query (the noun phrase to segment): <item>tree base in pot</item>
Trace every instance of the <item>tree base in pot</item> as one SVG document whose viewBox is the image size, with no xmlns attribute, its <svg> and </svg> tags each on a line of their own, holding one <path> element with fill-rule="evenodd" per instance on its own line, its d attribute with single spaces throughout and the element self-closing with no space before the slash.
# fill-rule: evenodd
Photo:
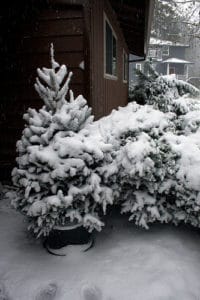
<svg viewBox="0 0 200 300">
<path fill-rule="evenodd" d="M 49 248 L 54 249 L 59 249 L 68 245 L 81 245 L 88 244 L 91 240 L 91 233 L 90 233 L 81 225 L 77 225 L 75 226 L 70 226 L 56 227 L 51 231 L 49 235 L 46 239 L 46 244 Z"/>
</svg>

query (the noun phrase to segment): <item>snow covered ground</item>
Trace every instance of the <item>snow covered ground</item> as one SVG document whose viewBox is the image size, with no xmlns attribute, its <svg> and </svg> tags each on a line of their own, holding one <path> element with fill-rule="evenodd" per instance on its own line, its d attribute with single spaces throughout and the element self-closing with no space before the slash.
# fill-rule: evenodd
<svg viewBox="0 0 200 300">
<path fill-rule="evenodd" d="M 13 300 L 80 300 L 84 299 L 91 300 L 165 300 L 200 300 L 200 232 L 185 226 L 177 227 L 169 225 L 152 225 L 149 231 L 136 227 L 127 221 L 127 217 L 118 215 L 114 212 L 107 216 L 105 229 L 96 235 L 95 246 L 87 252 L 83 252 L 79 246 L 69 246 L 65 249 L 66 257 L 59 257 L 48 254 L 41 245 L 30 237 L 27 233 L 25 223 L 22 216 L 10 208 L 9 202 L 1 199 L 0 204 L 0 299 Z"/>
</svg>

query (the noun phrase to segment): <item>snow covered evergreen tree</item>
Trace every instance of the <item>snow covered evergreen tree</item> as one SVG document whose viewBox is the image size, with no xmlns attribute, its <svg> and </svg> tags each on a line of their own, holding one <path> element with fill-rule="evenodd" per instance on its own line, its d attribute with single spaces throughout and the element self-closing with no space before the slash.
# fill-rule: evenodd
<svg viewBox="0 0 200 300">
<path fill-rule="evenodd" d="M 45 105 L 38 111 L 30 108 L 24 116 L 27 125 L 24 130 L 21 139 L 17 144 L 17 150 L 19 155 L 17 161 L 18 166 L 12 172 L 13 183 L 19 188 L 19 196 L 14 202 L 15 207 L 28 217 L 30 224 L 29 228 L 39 237 L 48 235 L 55 225 L 65 225 L 67 221 L 75 221 L 81 224 L 89 230 L 95 229 L 100 230 L 103 225 L 98 214 L 103 210 L 105 213 L 107 204 L 112 202 L 112 190 L 102 182 L 98 169 L 100 165 L 111 160 L 110 151 L 111 145 L 105 144 L 100 135 L 97 139 L 96 134 L 91 134 L 87 128 L 93 121 L 93 117 L 85 99 L 81 95 L 74 99 L 73 92 L 69 91 L 70 97 L 67 102 L 66 98 L 72 73 L 70 72 L 67 77 L 67 69 L 65 65 L 60 66 L 54 59 L 53 46 L 51 46 L 51 69 L 43 68 L 37 70 L 38 74 L 36 81 L 35 88 Z"/>
<path fill-rule="evenodd" d="M 176 100 L 180 98 L 182 96 L 187 95 L 191 97 L 195 97 L 199 96 L 199 90 L 192 85 L 188 83 L 181 80 L 176 79 L 175 75 L 166 75 L 162 76 L 159 76 L 153 81 L 151 83 L 148 87 L 148 92 L 149 90 L 148 97 L 146 103 L 151 105 L 155 108 L 160 110 L 164 112 L 169 112 L 169 111 L 173 112 L 177 114 L 182 113 L 179 110 Z"/>
<path fill-rule="evenodd" d="M 136 69 L 135 68 L 135 72 L 137 76 L 137 82 L 129 87 L 129 101 L 135 101 L 139 104 L 144 105 L 147 101 L 150 93 L 150 89 L 152 82 L 154 82 L 159 76 L 159 75 L 154 69 L 151 63 L 152 62 L 146 61 L 144 64 L 144 71 L 143 71 Z"/>
</svg>

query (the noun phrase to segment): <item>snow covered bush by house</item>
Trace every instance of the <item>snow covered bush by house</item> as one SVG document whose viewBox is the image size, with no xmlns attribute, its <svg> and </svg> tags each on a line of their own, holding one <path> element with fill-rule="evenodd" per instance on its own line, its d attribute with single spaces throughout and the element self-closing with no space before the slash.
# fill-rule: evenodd
<svg viewBox="0 0 200 300">
<path fill-rule="evenodd" d="M 159 76 L 153 73 L 151 80 L 142 85 L 145 92 L 145 106 L 134 102 L 129 103 L 126 107 L 115 110 L 108 116 L 94 122 L 93 118 L 84 98 L 79 95 L 75 100 L 70 90 L 70 100 L 66 100 L 71 74 L 65 79 L 67 71 L 65 66 L 59 66 L 51 54 L 52 69 L 38 69 L 38 78 L 35 87 L 46 105 L 38 111 L 31 109 L 23 116 L 27 124 L 23 132 L 22 139 L 16 144 L 19 155 L 17 159 L 18 167 L 13 170 L 13 181 L 20 191 L 19 196 L 14 202 L 15 207 L 23 212 L 29 219 L 31 229 L 39 236 L 48 234 L 54 226 L 64 224 L 67 220 L 76 221 L 80 223 L 89 230 L 102 228 L 101 214 L 106 212 L 107 205 L 121 205 L 121 213 L 129 213 L 129 219 L 134 221 L 138 225 L 148 228 L 148 224 L 156 221 L 178 223 L 183 221 L 199 227 L 200 220 L 200 108 L 199 91 L 194 87 L 176 79 L 172 76 Z M 139 89 L 134 97 L 136 101 Z"/>
<path fill-rule="evenodd" d="M 199 162 L 200 152 L 199 142 L 200 138 L 199 120 L 200 116 L 200 99 L 191 98 L 199 95 L 199 91 L 196 88 L 181 81 L 177 81 L 173 76 L 163 77 L 165 76 L 156 77 L 148 83 L 149 94 L 146 100 L 147 104 L 142 106 L 132 102 L 126 107 L 113 112 L 109 117 L 101 120 L 102 124 L 106 124 L 106 119 L 109 128 L 105 131 L 110 132 L 110 138 L 115 148 L 115 157 L 112 168 L 105 171 L 106 176 L 112 178 L 113 172 L 118 175 L 117 179 L 119 184 L 118 188 L 120 195 L 120 202 L 123 213 L 130 213 L 130 220 L 134 220 L 136 224 L 148 228 L 148 224 L 155 221 L 179 223 L 180 221 L 184 221 L 196 226 L 200 226 L 199 208 L 200 186 Z"/>
<path fill-rule="evenodd" d="M 72 91 L 69 91 L 71 97 L 67 102 L 66 98 L 72 73 L 69 73 L 66 80 L 67 70 L 65 65 L 60 66 L 54 59 L 53 52 L 53 48 L 51 48 L 51 69 L 44 68 L 38 70 L 38 76 L 35 87 L 39 95 L 45 104 L 39 111 L 30 108 L 24 116 L 27 125 L 24 130 L 21 139 L 17 144 L 18 157 L 17 159 L 18 167 L 13 170 L 12 175 L 14 184 L 19 187 L 19 196 L 14 202 L 15 207 L 27 216 L 30 222 L 30 229 L 38 236 L 43 235 L 47 235 L 55 225 L 64 225 L 67 220 L 80 222 L 89 230 L 95 229 L 100 230 L 103 225 L 99 217 L 103 209 L 105 213 L 107 204 L 112 202 L 112 191 L 109 187 L 102 183 L 100 171 L 96 168 L 110 159 L 110 151 L 111 145 L 104 143 L 100 135 L 93 135 L 84 127 L 93 122 L 93 117 L 85 99 L 79 95 L 75 100 Z"/>
<path fill-rule="evenodd" d="M 136 70 L 137 76 L 137 82 L 133 85 L 130 86 L 129 95 L 129 101 L 135 101 L 140 104 L 148 104 L 153 105 L 154 108 L 159 109 L 164 112 L 169 111 L 173 108 L 169 107 L 177 104 L 173 100 L 176 99 L 188 93 L 194 97 L 199 95 L 199 90 L 192 85 L 188 83 L 181 80 L 176 79 L 176 75 L 166 75 L 162 76 L 157 73 L 154 69 L 151 63 L 147 61 L 144 65 L 144 71 Z"/>
</svg>

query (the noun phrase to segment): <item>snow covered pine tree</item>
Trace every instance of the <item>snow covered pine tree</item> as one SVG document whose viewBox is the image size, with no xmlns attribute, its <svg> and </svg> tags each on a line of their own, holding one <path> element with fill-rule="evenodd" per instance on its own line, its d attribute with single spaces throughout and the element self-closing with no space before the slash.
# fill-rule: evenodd
<svg viewBox="0 0 200 300">
<path fill-rule="evenodd" d="M 54 59 L 54 53 L 53 46 L 51 46 L 51 61 L 52 69 L 43 68 L 37 70 L 39 78 L 36 79 L 35 88 L 45 105 L 38 111 L 29 108 L 24 117 L 27 124 L 23 132 L 21 140 L 17 142 L 17 150 L 19 154 L 17 161 L 18 166 L 13 169 L 12 176 L 13 182 L 19 189 L 19 197 L 13 201 L 15 208 L 19 210 L 28 217 L 30 223 L 29 228 L 37 237 L 44 236 L 48 236 L 51 230 L 56 226 L 65 225 L 67 221 L 80 223 L 91 232 L 93 229 L 100 230 L 103 225 L 100 216 L 102 209 L 105 211 L 108 203 L 112 203 L 112 190 L 102 183 L 98 168 L 103 162 L 110 160 L 110 151 L 111 145 L 104 143 L 100 136 L 93 135 L 85 128 L 93 122 L 93 117 L 85 99 L 80 95 L 75 99 L 71 90 L 69 91 L 70 97 L 68 102 L 66 98 L 72 73 L 67 74 L 67 69 L 65 65 L 60 66 Z"/>
</svg>

